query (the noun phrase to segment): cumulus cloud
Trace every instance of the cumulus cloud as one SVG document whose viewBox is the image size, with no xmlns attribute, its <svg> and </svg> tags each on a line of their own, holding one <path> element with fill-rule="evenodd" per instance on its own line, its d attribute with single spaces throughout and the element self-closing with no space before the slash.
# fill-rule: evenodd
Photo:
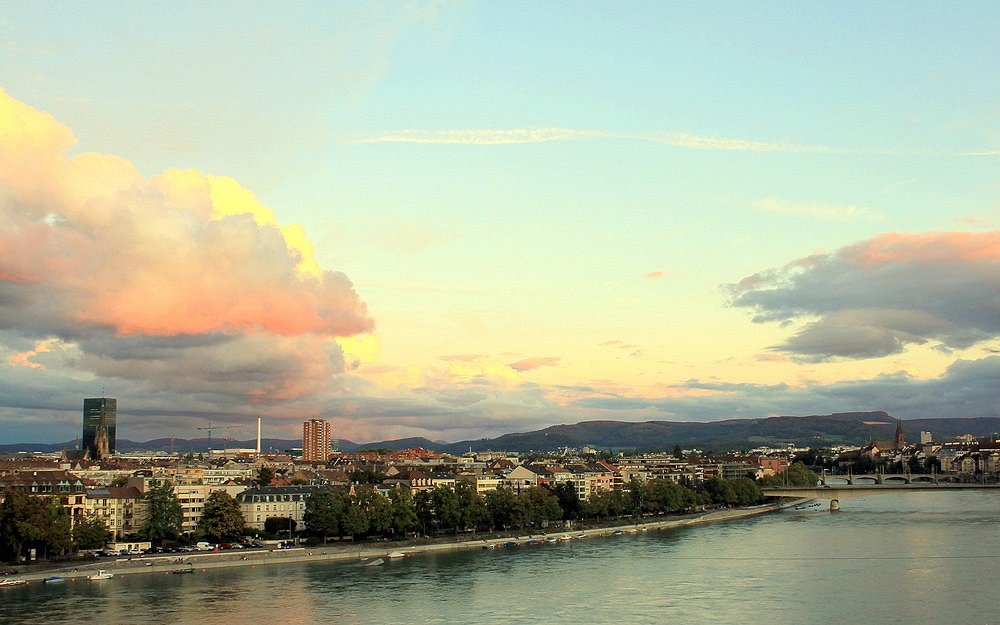
<svg viewBox="0 0 1000 625">
<path fill-rule="evenodd" d="M 191 170 L 171 170 L 152 178 L 142 177 L 131 163 L 118 157 L 92 153 L 66 155 L 76 141 L 68 127 L 0 90 L 0 327 L 5 336 L 34 341 L 33 347 L 8 357 L 10 365 L 41 369 L 37 356 L 60 346 L 76 354 L 72 365 L 87 375 L 133 381 L 149 390 L 213 394 L 229 401 L 265 402 L 319 393 L 345 365 L 336 339 L 370 331 L 374 323 L 346 275 L 321 269 L 313 257 L 313 248 L 300 224 L 281 225 L 273 212 L 232 179 Z"/>
<path fill-rule="evenodd" d="M 752 309 L 755 322 L 787 322 L 811 318 L 795 335 L 772 349 L 812 361 L 840 358 L 875 358 L 902 352 L 906 346 L 934 341 L 948 349 L 964 349 L 1000 335 L 1000 305 L 995 294 L 1000 292 L 1000 231 L 984 232 L 936 232 L 916 234 L 887 233 L 831 252 L 804 257 L 782 267 L 747 276 L 735 284 L 726 285 L 731 305 Z"/>
</svg>

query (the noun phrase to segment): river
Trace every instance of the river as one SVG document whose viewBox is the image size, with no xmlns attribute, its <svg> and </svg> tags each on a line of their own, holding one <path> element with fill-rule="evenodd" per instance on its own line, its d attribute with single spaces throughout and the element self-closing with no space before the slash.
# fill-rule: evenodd
<svg viewBox="0 0 1000 625">
<path fill-rule="evenodd" d="M 539 546 L 415 556 L 376 567 L 361 567 L 354 563 L 307 563 L 199 571 L 193 575 L 136 575 L 100 582 L 79 580 L 49 587 L 38 583 L 25 587 L 0 589 L 0 622 L 20 625 L 70 623 L 172 623 L 192 625 L 439 623 L 443 624 L 500 623 L 532 624 L 711 623 L 767 624 L 804 623 L 999 624 L 1000 620 L 1000 493 L 980 491 L 881 495 L 842 501 L 843 509 L 833 514 L 821 506 L 713 524 L 614 537 L 584 539 Z"/>
</svg>

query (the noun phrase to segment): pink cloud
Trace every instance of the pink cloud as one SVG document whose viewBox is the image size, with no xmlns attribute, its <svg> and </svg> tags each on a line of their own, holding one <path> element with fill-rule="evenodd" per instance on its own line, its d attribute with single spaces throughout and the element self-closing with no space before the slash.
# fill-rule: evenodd
<svg viewBox="0 0 1000 625">
<path fill-rule="evenodd" d="M 313 395 L 330 389 L 332 376 L 344 370 L 342 352 L 334 339 L 371 331 L 374 323 L 346 274 L 321 269 L 313 257 L 313 248 L 300 224 L 279 224 L 274 213 L 234 180 L 190 170 L 170 170 L 157 177 L 143 177 L 131 163 L 119 157 L 92 153 L 66 155 L 76 141 L 68 127 L 0 90 L 0 271 L 0 328 L 36 342 L 54 337 L 80 345 L 78 364 L 92 374 L 144 382 L 149 388 L 212 393 L 261 401 Z M 41 351 L 16 354 L 13 364 L 40 370 L 30 358 Z"/>
<path fill-rule="evenodd" d="M 868 267 L 895 263 L 918 264 L 950 264 L 980 261 L 993 261 L 1000 260 L 1000 230 L 989 232 L 952 232 L 900 233 L 892 232 L 879 235 L 869 240 L 847 247 L 838 254 L 847 261 Z"/>
</svg>

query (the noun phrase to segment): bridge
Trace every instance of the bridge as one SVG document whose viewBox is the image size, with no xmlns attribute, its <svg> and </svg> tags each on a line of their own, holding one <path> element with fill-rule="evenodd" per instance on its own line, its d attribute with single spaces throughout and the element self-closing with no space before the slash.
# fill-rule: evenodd
<svg viewBox="0 0 1000 625">
<path fill-rule="evenodd" d="M 858 484 L 776 487 L 762 489 L 763 495 L 772 497 L 826 499 L 830 501 L 830 510 L 840 510 L 840 499 L 862 497 L 879 494 L 896 494 L 912 492 L 935 492 L 977 489 L 996 489 L 1000 494 L 1000 484 L 935 483 L 917 484 Z"/>
<path fill-rule="evenodd" d="M 959 476 L 955 474 L 945 474 L 937 473 L 923 474 L 901 473 L 850 474 L 842 475 L 828 474 L 824 473 L 820 478 L 820 483 L 826 485 L 838 485 L 837 480 L 842 480 L 848 484 L 860 483 L 865 484 L 910 484 L 914 483 L 929 484 L 939 484 L 943 482 L 951 482 L 956 483 L 960 481 Z"/>
</svg>

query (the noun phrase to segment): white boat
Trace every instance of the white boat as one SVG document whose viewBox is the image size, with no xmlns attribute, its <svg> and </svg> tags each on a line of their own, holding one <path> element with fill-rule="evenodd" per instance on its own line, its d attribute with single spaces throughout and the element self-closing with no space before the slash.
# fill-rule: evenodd
<svg viewBox="0 0 1000 625">
<path fill-rule="evenodd" d="M 388 553 L 386 557 L 392 559 L 405 558 L 408 554 L 404 553 L 406 552 L 395 551 L 394 552 Z"/>
<path fill-rule="evenodd" d="M 88 579 L 93 580 L 104 580 L 113 578 L 114 574 L 109 572 L 105 570 L 98 570 L 97 573 L 88 576 Z"/>
<path fill-rule="evenodd" d="M 22 585 L 26 583 L 24 580 L 16 579 L 0 579 L 0 587 L 6 587 L 11 586 Z"/>
<path fill-rule="evenodd" d="M 380 558 L 379 558 L 367 562 L 362 565 L 365 566 L 378 566 L 384 564 L 384 559 Z"/>
</svg>

